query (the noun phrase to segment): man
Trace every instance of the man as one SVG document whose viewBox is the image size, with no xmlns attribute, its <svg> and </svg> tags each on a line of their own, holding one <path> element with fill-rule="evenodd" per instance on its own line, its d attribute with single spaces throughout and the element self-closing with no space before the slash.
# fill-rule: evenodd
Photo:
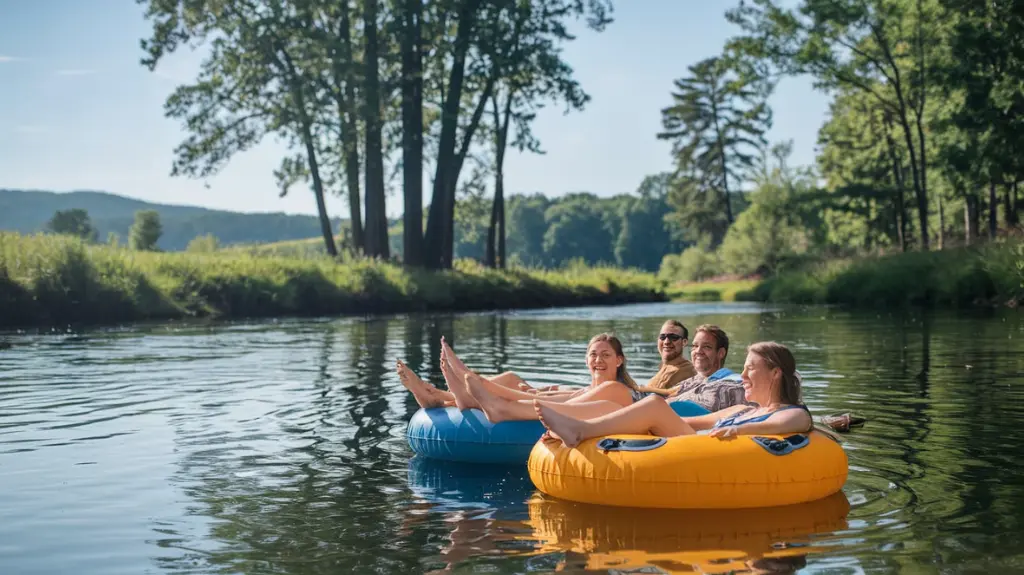
<svg viewBox="0 0 1024 575">
<path fill-rule="evenodd" d="M 672 393 L 666 398 L 668 402 L 679 401 L 691 401 L 700 405 L 713 412 L 733 406 L 747 403 L 744 396 L 744 391 L 739 374 L 723 367 L 728 352 L 729 342 L 727 334 L 717 325 L 703 324 L 696 329 L 691 351 L 691 361 L 696 373 L 670 389 Z"/>
<path fill-rule="evenodd" d="M 662 360 L 659 370 L 649 381 L 644 389 L 670 390 L 684 380 L 692 377 L 697 374 L 692 363 L 684 357 L 683 352 L 688 342 L 688 331 L 684 324 L 678 321 L 669 319 L 661 327 L 656 345 Z M 520 380 L 519 389 L 528 392 L 542 392 L 575 391 L 579 387 L 554 385 L 538 388 L 534 388 L 525 382 Z"/>
<path fill-rule="evenodd" d="M 674 320 L 667 320 L 662 326 L 659 333 L 657 344 L 658 350 L 662 360 L 662 364 L 658 372 L 652 377 L 647 385 L 648 388 L 667 390 L 692 377 L 697 374 L 692 363 L 684 357 L 683 352 L 688 342 L 688 330 L 681 322 Z"/>
</svg>

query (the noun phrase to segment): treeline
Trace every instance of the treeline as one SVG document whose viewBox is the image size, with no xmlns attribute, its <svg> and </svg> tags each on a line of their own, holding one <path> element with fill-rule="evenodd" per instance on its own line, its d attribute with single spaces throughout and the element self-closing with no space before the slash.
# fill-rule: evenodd
<svg viewBox="0 0 1024 575">
<path fill-rule="evenodd" d="M 194 83 L 179 86 L 166 102 L 166 114 L 181 121 L 189 134 L 176 150 L 172 174 L 202 177 L 216 172 L 233 156 L 272 135 L 290 142 L 295 155 L 285 158 L 275 173 L 283 194 L 298 182 L 309 182 L 316 197 L 325 249 L 333 256 L 338 252 L 323 197 L 327 193 L 344 193 L 349 199 L 349 233 L 345 243 L 353 252 L 386 259 L 391 256 L 384 202 L 386 185 L 400 175 L 404 206 L 402 256 L 406 265 L 445 269 L 452 266 L 456 196 L 462 173 L 472 164 L 485 162 L 494 178 L 486 257 L 489 266 L 504 266 L 503 161 L 507 148 L 540 150 L 529 129 L 537 108 L 549 101 L 580 110 L 589 99 L 562 58 L 560 46 L 573 38 L 568 29 L 576 19 L 597 32 L 610 22 L 611 0 L 255 0 L 243 3 L 206 0 L 142 0 L 153 34 L 143 41 L 144 65 L 154 70 L 165 56 L 183 46 L 206 45 L 210 50 Z M 428 215 L 424 226 L 422 210 L 425 167 L 433 172 Z"/>
<path fill-rule="evenodd" d="M 677 82 L 672 105 L 663 111 L 664 131 L 660 136 L 672 141 L 675 166 L 669 197 L 679 219 L 699 246 L 667 259 L 662 269 L 670 276 L 693 280 L 719 273 L 771 273 L 806 261 L 877 252 L 942 249 L 999 237 L 1003 231 L 1018 229 L 1021 203 L 1018 187 L 1024 176 L 1024 1 L 978 2 L 967 0 L 851 0 L 783 2 L 775 0 L 746 0 L 725 15 L 741 32 L 727 42 L 722 54 L 691 66 L 688 75 Z M 788 148 L 764 140 L 772 119 L 767 100 L 780 79 L 804 74 L 832 97 L 828 119 L 820 129 L 816 165 L 795 168 L 787 165 Z"/>
</svg>

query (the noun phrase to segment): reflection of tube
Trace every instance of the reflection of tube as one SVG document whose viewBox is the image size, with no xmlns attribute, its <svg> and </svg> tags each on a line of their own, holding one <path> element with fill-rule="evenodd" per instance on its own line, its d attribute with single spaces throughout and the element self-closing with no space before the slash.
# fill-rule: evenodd
<svg viewBox="0 0 1024 575">
<path fill-rule="evenodd" d="M 481 509 L 493 509 L 523 512 L 525 502 L 536 492 L 525 468 L 521 466 L 505 466 L 470 464 L 437 460 L 416 455 L 409 461 L 408 476 L 410 490 L 418 497 L 445 508 L 454 509 L 476 508 Z"/>
<path fill-rule="evenodd" d="M 795 505 L 746 509 L 707 510 L 641 509 L 624 513 L 622 508 L 575 503 L 539 495 L 529 501 L 529 523 L 539 544 L 538 553 L 565 552 L 582 555 L 580 567 L 588 569 L 614 569 L 620 574 L 644 567 L 658 569 L 644 573 L 681 573 L 685 572 L 724 573 L 736 570 L 747 572 L 779 572 L 780 565 L 770 565 L 770 561 L 801 564 L 803 555 L 824 550 L 821 546 L 808 546 L 813 537 L 846 528 L 850 504 L 845 494 L 841 491 L 826 498 Z"/>
</svg>

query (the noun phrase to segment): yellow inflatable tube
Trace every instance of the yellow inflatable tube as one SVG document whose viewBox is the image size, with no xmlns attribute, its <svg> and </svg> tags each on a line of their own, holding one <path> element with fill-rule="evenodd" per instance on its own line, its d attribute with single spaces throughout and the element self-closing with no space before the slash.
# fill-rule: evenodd
<svg viewBox="0 0 1024 575">
<path fill-rule="evenodd" d="M 824 498 L 839 491 L 847 479 L 848 463 L 844 450 L 832 439 L 816 430 L 810 433 L 785 436 L 738 436 L 726 440 L 700 435 L 660 438 L 638 435 L 620 435 L 586 440 L 575 448 L 567 448 L 559 440 L 545 439 L 535 444 L 528 461 L 529 476 L 538 490 L 548 495 L 572 501 L 625 507 L 706 509 L 749 508 L 796 504 Z"/>
</svg>

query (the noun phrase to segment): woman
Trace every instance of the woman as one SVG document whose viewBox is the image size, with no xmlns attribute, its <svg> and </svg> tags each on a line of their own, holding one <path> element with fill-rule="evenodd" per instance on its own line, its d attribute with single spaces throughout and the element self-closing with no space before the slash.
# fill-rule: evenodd
<svg viewBox="0 0 1024 575">
<path fill-rule="evenodd" d="M 742 374 L 745 399 L 758 406 L 735 406 L 706 415 L 694 417 L 679 417 L 660 396 L 650 396 L 628 407 L 616 408 L 612 405 L 590 405 L 583 409 L 576 405 L 566 405 L 538 400 L 534 404 L 539 418 L 552 435 L 562 440 L 567 447 L 574 447 L 586 439 L 614 434 L 645 434 L 668 437 L 693 434 L 701 430 L 710 430 L 709 436 L 722 438 L 755 434 L 771 435 L 808 432 L 814 427 L 811 415 L 801 399 L 801 382 L 795 368 L 795 360 L 789 349 L 775 342 L 759 342 L 749 346 Z"/>
<path fill-rule="evenodd" d="M 450 391 L 442 391 L 424 382 L 399 361 L 398 372 L 403 384 L 413 393 L 421 407 L 434 407 L 455 405 L 460 409 L 481 408 L 493 423 L 510 419 L 537 419 L 532 402 L 539 394 L 515 390 L 511 381 L 504 383 L 481 377 L 467 368 L 442 337 L 441 367 Z M 593 337 L 587 347 L 586 363 L 591 376 L 590 386 L 573 391 L 540 393 L 546 401 L 554 403 L 582 403 L 603 401 L 622 406 L 632 404 L 632 392 L 639 388 L 626 369 L 626 362 L 620 339 L 604 332 Z M 507 409 L 503 404 L 511 404 L 515 406 Z"/>
</svg>

